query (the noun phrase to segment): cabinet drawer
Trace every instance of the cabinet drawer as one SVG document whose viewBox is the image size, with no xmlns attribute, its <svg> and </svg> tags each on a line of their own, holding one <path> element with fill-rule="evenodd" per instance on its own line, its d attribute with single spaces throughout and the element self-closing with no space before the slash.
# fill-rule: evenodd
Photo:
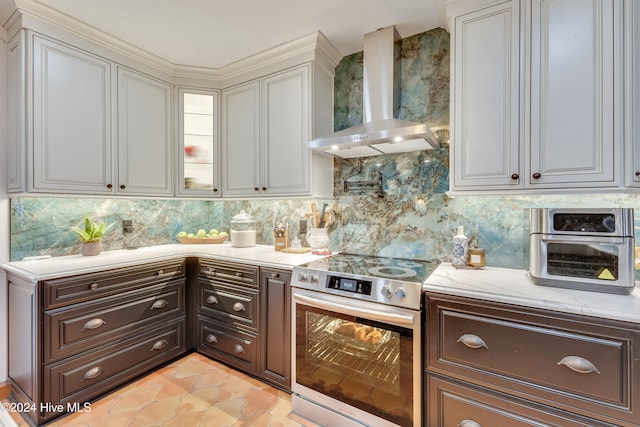
<svg viewBox="0 0 640 427">
<path fill-rule="evenodd" d="M 185 282 L 183 278 L 164 285 L 157 285 L 145 290 L 129 292 L 121 295 L 102 298 L 93 301 L 47 311 L 44 316 L 45 333 L 45 363 L 81 352 L 92 347 L 103 345 L 112 339 L 140 328 L 148 327 L 151 322 L 156 322 L 162 319 L 185 314 Z"/>
<path fill-rule="evenodd" d="M 524 401 L 512 398 L 502 394 L 489 392 L 459 383 L 434 376 L 429 374 L 426 384 L 425 403 L 427 410 L 427 417 L 425 425 L 436 427 L 555 427 L 586 427 L 615 426 L 611 424 L 607 424 L 566 412 L 543 407 L 539 405 L 529 405 Z"/>
<path fill-rule="evenodd" d="M 204 315 L 214 317 L 224 321 L 230 322 L 257 330 L 258 326 L 258 291 L 254 289 L 243 289 L 221 285 L 222 284 L 212 283 L 206 280 L 199 280 L 199 312 Z"/>
<path fill-rule="evenodd" d="M 155 330 L 138 335 L 134 338 L 122 341 L 112 346 L 96 351 L 87 352 L 82 355 L 54 364 L 44 365 L 44 391 L 43 402 L 64 403 L 76 402 L 81 403 L 88 401 L 144 373 L 148 370 L 181 355 L 185 350 L 185 319 L 183 317 Z M 60 414 L 49 414 L 55 416 Z"/>
<path fill-rule="evenodd" d="M 258 287 L 258 267 L 249 265 L 232 263 L 214 260 L 200 260 L 199 265 L 198 274 L 203 277 L 213 280 L 219 283 L 224 283 L 244 287 Z"/>
<path fill-rule="evenodd" d="M 257 336 L 253 334 L 236 329 L 227 327 L 221 324 L 204 319 L 199 316 L 198 321 L 198 350 L 216 359 L 237 367 L 246 372 L 257 374 Z"/>
<path fill-rule="evenodd" d="M 473 305 L 431 299 L 428 308 L 428 341 L 427 364 L 431 371 L 453 376 L 564 409 L 575 411 L 598 418 L 604 415 L 625 420 L 633 420 L 632 409 L 640 403 L 638 392 L 638 347 L 632 341 L 640 339 L 638 329 L 615 327 L 613 321 L 606 322 L 582 317 L 503 306 L 497 309 L 489 303 L 479 302 Z"/>
<path fill-rule="evenodd" d="M 185 267 L 184 260 L 169 262 L 153 263 L 95 273 L 44 281 L 44 308 L 48 309 L 89 300 L 99 297 L 133 290 L 150 284 L 164 282 L 185 276 Z"/>
</svg>

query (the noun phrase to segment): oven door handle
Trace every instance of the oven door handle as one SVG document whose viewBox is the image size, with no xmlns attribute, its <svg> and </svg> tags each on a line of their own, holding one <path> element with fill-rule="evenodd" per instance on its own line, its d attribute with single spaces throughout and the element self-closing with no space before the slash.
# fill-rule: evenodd
<svg viewBox="0 0 640 427">
<path fill-rule="evenodd" d="M 331 310 L 339 310 L 345 313 L 361 317 L 366 317 L 369 319 L 380 322 L 393 323 L 397 325 L 414 325 L 415 319 L 415 315 L 406 315 L 382 312 L 359 307 L 359 308 L 349 305 L 327 300 L 320 296 L 314 296 L 313 298 L 296 293 L 294 293 L 293 298 L 316 308 Z"/>
</svg>

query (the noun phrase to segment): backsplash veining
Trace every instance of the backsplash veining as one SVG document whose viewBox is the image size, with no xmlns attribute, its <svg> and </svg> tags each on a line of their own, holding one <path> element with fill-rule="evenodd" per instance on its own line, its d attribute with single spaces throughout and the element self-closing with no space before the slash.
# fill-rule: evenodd
<svg viewBox="0 0 640 427">
<path fill-rule="evenodd" d="M 316 200 L 320 207 L 325 201 L 334 211 L 337 219 L 329 227 L 332 250 L 362 254 L 432 260 L 449 260 L 452 238 L 458 226 L 463 224 L 472 244 L 479 239 L 480 246 L 487 250 L 487 265 L 518 268 L 526 267 L 528 256 L 528 208 L 533 207 L 633 207 L 640 213 L 640 195 L 485 196 L 449 198 L 444 193 L 448 190 L 449 152 L 446 144 L 439 150 L 334 161 L 334 200 Z M 274 211 L 292 218 L 292 234 L 297 234 L 299 221 L 310 208 L 311 200 L 178 200 L 54 198 L 25 197 L 11 199 L 11 260 L 17 260 L 27 256 L 46 254 L 57 256 L 79 253 L 79 243 L 68 228 L 80 224 L 86 211 L 94 221 L 118 222 L 104 241 L 105 250 L 122 249 L 129 246 L 175 243 L 178 231 L 214 227 L 227 230 L 232 216 L 244 209 L 256 218 L 258 227 L 257 243 L 272 244 L 271 219 Z M 449 35 L 445 30 L 436 29 L 403 39 L 401 67 L 401 119 L 426 122 L 429 127 L 447 128 L 449 118 Z M 362 121 L 362 52 L 344 58 L 336 69 L 334 123 L 335 131 Z M 382 179 L 383 198 L 376 193 L 345 193 L 343 181 L 367 181 Z M 134 233 L 123 235 L 120 222 L 124 219 L 133 219 Z"/>
</svg>

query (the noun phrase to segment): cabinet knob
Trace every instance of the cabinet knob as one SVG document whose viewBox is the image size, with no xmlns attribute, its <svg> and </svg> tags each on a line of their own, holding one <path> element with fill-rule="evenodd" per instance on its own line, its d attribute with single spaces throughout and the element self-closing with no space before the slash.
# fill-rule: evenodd
<svg viewBox="0 0 640 427">
<path fill-rule="evenodd" d="M 457 424 L 457 427 L 481 427 L 483 426 L 475 421 L 467 419 L 464 419 Z"/>
<path fill-rule="evenodd" d="M 159 350 L 163 348 L 167 345 L 168 345 L 168 341 L 164 340 L 159 340 L 154 343 L 151 349 L 151 351 L 154 351 Z"/>
<path fill-rule="evenodd" d="M 259 191 L 260 190 L 259 187 L 254 187 L 254 191 Z"/>
<path fill-rule="evenodd" d="M 99 367 L 94 367 L 86 371 L 84 375 L 83 376 L 82 380 L 88 379 L 92 379 L 97 377 L 103 372 L 102 368 L 98 366 Z"/>
<path fill-rule="evenodd" d="M 273 278 L 271 279 L 277 279 L 281 276 L 280 275 L 279 273 L 272 273 L 271 277 Z"/>
<path fill-rule="evenodd" d="M 479 337 L 473 334 L 464 334 L 456 341 L 461 343 L 470 348 L 476 349 L 481 347 L 488 348 L 485 342 Z"/>
<path fill-rule="evenodd" d="M 113 187 L 113 185 L 112 184 L 108 184 L 105 186 L 109 189 L 112 189 Z"/>
<path fill-rule="evenodd" d="M 238 354 L 245 353 L 245 350 L 243 346 L 239 344 L 236 344 L 233 349 L 234 353 Z"/>
<path fill-rule="evenodd" d="M 246 309 L 242 303 L 238 302 L 236 302 L 233 306 L 233 310 L 237 312 L 244 311 L 246 311 Z"/>
<path fill-rule="evenodd" d="M 518 180 L 519 178 L 519 174 L 515 173 L 511 175 L 511 179 L 514 180 Z"/>
<path fill-rule="evenodd" d="M 593 363 L 588 360 L 578 356 L 567 356 L 557 363 L 559 365 L 563 365 L 576 372 L 583 374 L 591 373 L 594 372 L 600 374 L 600 373 Z"/>
<path fill-rule="evenodd" d="M 164 274 L 164 270 L 160 269 L 159 271 L 158 269 L 157 275 L 162 275 Z"/>
<path fill-rule="evenodd" d="M 215 274 L 216 271 L 215 268 L 211 267 L 208 268 L 208 273 Z"/>
<path fill-rule="evenodd" d="M 211 295 L 212 296 L 208 296 L 206 301 L 207 301 L 208 304 L 218 304 L 218 301 L 216 297 Z"/>
<path fill-rule="evenodd" d="M 635 176 L 640 176 L 640 171 L 636 171 L 635 174 Z"/>
<path fill-rule="evenodd" d="M 242 272 L 236 272 L 236 277 L 241 278 L 242 276 Z"/>
<path fill-rule="evenodd" d="M 267 187 L 262 187 L 262 190 L 265 191 L 267 190 Z"/>
<path fill-rule="evenodd" d="M 535 179 L 539 179 L 541 176 L 541 174 L 537 172 L 536 172 L 532 174 L 532 178 Z"/>
<path fill-rule="evenodd" d="M 119 188 L 123 190 L 126 188 L 126 187 L 123 183 Z"/>
<path fill-rule="evenodd" d="M 206 341 L 209 343 L 218 343 L 216 335 L 210 334 L 208 336 L 207 334 Z"/>
<path fill-rule="evenodd" d="M 213 190 L 214 193 L 217 193 L 218 191 L 217 187 L 216 189 L 215 187 Z"/>
<path fill-rule="evenodd" d="M 99 288 L 99 284 L 97 283 L 93 283 L 90 285 L 90 289 L 93 290 L 97 290 Z"/>
<path fill-rule="evenodd" d="M 99 318 L 96 318 L 91 320 L 87 321 L 81 329 L 81 331 L 85 330 L 86 329 L 96 329 L 100 327 L 106 323 L 103 319 Z"/>
<path fill-rule="evenodd" d="M 169 304 L 169 303 L 167 300 L 161 299 L 154 302 L 151 307 L 152 311 L 154 309 L 159 309 L 163 308 Z"/>
</svg>

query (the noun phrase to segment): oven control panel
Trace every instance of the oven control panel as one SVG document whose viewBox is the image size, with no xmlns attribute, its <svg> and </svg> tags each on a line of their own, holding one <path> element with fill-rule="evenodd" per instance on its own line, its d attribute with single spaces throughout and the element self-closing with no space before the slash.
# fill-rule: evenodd
<svg viewBox="0 0 640 427">
<path fill-rule="evenodd" d="M 330 289 L 336 289 L 364 295 L 371 295 L 372 287 L 372 281 L 368 280 L 357 279 L 344 277 L 334 276 L 329 276 L 328 278 L 326 287 Z"/>
</svg>

